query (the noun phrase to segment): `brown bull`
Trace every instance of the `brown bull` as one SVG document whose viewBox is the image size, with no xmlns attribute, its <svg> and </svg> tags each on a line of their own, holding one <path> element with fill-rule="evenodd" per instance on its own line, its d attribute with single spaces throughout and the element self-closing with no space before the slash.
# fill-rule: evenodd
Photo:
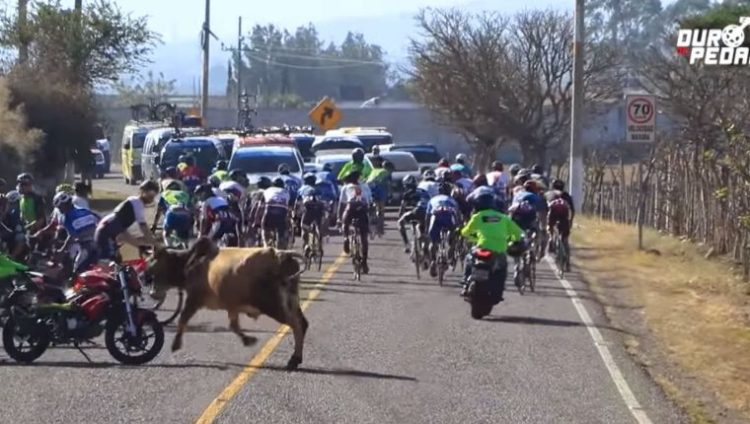
<svg viewBox="0 0 750 424">
<path fill-rule="evenodd" d="M 258 340 L 243 333 L 239 325 L 239 314 L 243 312 L 254 319 L 262 313 L 291 328 L 295 343 L 294 352 L 287 365 L 287 369 L 295 369 L 302 361 L 303 342 L 308 323 L 300 308 L 299 291 L 299 278 L 302 272 L 297 259 L 303 259 L 299 253 L 265 248 L 236 248 L 220 249 L 209 238 L 201 238 L 188 250 L 159 249 L 154 253 L 149 270 L 155 281 L 156 297 L 162 296 L 172 287 L 182 288 L 187 294 L 185 305 L 179 319 L 177 332 L 172 345 L 173 352 L 182 347 L 182 336 L 188 322 L 197 311 L 202 308 L 227 311 L 231 330 L 240 337 L 245 346 L 251 345 Z"/>
</svg>

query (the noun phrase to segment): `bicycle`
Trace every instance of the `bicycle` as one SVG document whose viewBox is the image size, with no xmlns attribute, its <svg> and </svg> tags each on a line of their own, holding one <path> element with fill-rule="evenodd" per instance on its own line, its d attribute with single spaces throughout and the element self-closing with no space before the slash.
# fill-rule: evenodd
<svg viewBox="0 0 750 424">
<path fill-rule="evenodd" d="M 354 227 L 353 235 L 350 249 L 350 253 L 354 270 L 354 277 L 355 281 L 361 281 L 361 277 L 363 269 L 364 260 L 362 256 L 362 246 L 361 237 L 358 220 L 354 219 L 352 222 L 352 226 Z"/>
<path fill-rule="evenodd" d="M 412 229 L 412 245 L 411 249 L 410 258 L 415 265 L 417 279 L 420 279 L 420 272 L 422 261 L 420 257 L 420 252 L 422 248 L 420 243 L 421 239 L 421 233 L 419 230 L 419 225 L 417 221 L 412 221 L 410 222 Z"/>
<path fill-rule="evenodd" d="M 570 272 L 570 262 L 569 247 L 562 241 L 562 237 L 559 232 L 560 231 L 555 231 L 552 242 L 555 253 L 555 261 L 557 268 L 557 272 L 561 278 L 564 276 L 565 272 Z"/>
<path fill-rule="evenodd" d="M 436 258 L 438 275 L 438 280 L 441 287 L 443 286 L 443 282 L 445 277 L 445 273 L 449 266 L 449 253 L 450 247 L 451 231 L 447 229 L 442 229 L 440 236 L 441 237 Z"/>
<path fill-rule="evenodd" d="M 514 282 L 519 291 L 519 294 L 524 295 L 527 287 L 533 292 L 535 292 L 536 276 L 536 234 L 535 234 L 525 252 L 521 255 L 520 259 L 516 259 L 515 265 Z"/>
<path fill-rule="evenodd" d="M 314 259 L 317 264 L 317 270 L 320 271 L 322 267 L 323 249 L 320 231 L 317 223 L 313 223 L 312 227 L 308 234 L 308 248 L 305 252 L 305 270 L 310 270 Z"/>
</svg>

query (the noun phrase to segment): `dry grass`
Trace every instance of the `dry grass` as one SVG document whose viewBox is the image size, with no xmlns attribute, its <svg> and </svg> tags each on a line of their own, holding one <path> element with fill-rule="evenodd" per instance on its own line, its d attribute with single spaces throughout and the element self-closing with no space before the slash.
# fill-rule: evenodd
<svg viewBox="0 0 750 424">
<path fill-rule="evenodd" d="M 737 277 L 730 264 L 722 259 L 706 259 L 698 246 L 650 231 L 644 233 L 645 248 L 659 250 L 660 255 L 638 251 L 636 244 L 636 231 L 635 227 L 582 218 L 578 221 L 584 228 L 574 232 L 577 261 L 586 277 L 598 290 L 601 295 L 613 294 L 642 309 L 645 322 L 657 341 L 657 348 L 689 375 L 698 378 L 700 385 L 714 392 L 725 407 L 740 412 L 750 419 L 750 363 L 746 360 L 750 347 L 750 319 L 748 303 L 748 286 Z M 703 415 L 686 408 L 696 422 L 707 422 Z M 670 386 L 668 392 L 678 389 Z"/>
</svg>

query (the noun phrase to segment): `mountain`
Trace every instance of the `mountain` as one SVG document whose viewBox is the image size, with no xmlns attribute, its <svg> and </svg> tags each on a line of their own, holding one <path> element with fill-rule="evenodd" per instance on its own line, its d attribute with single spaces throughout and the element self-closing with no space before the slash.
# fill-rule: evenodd
<svg viewBox="0 0 750 424">
<path fill-rule="evenodd" d="M 410 38 L 420 36 L 414 20 L 415 12 L 367 17 L 360 17 L 317 22 L 315 24 L 323 40 L 330 42 L 340 43 L 349 31 L 353 31 L 363 33 L 368 42 L 380 45 L 387 52 L 386 59 L 396 67 L 407 64 L 408 49 Z M 202 61 L 199 39 L 183 40 L 159 46 L 155 50 L 150 68 L 157 72 L 161 71 L 168 78 L 177 80 L 176 89 L 180 94 L 191 94 L 198 89 L 201 79 Z M 463 11 L 476 12 L 488 10 L 504 13 L 512 13 L 522 9 L 561 8 L 559 0 L 525 0 L 520 8 L 513 2 L 499 2 L 492 0 L 478 0 L 460 6 Z M 227 66 L 231 52 L 223 51 L 220 42 L 212 41 L 210 54 L 211 60 L 209 91 L 216 95 L 225 93 L 228 71 Z M 574 2 L 570 1 L 565 4 L 565 9 L 571 9 Z M 234 43 L 235 39 L 224 39 L 228 43 Z"/>
</svg>

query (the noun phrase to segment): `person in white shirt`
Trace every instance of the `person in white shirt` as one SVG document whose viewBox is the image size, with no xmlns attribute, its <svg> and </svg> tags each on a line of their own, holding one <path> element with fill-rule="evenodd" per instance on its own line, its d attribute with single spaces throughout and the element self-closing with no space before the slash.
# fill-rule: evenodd
<svg viewBox="0 0 750 424">
<path fill-rule="evenodd" d="M 84 209 L 90 209 L 89 200 L 89 189 L 87 185 L 82 182 L 77 182 L 74 189 L 75 193 L 72 198 L 73 206 Z"/>
<path fill-rule="evenodd" d="M 272 186 L 264 190 L 263 195 L 264 207 L 264 211 L 261 224 L 263 231 L 263 238 L 264 246 L 269 247 L 267 242 L 271 233 L 276 230 L 277 236 L 277 248 L 282 249 L 286 248 L 289 223 L 289 211 L 290 195 L 282 178 L 278 177 L 272 181 Z"/>
<path fill-rule="evenodd" d="M 343 222 L 343 230 L 345 239 L 343 248 L 345 253 L 349 254 L 350 246 L 349 235 L 350 227 L 353 221 L 357 221 L 357 229 L 359 230 L 362 250 L 362 271 L 366 274 L 370 271 L 367 263 L 369 247 L 369 209 L 373 202 L 372 194 L 368 184 L 359 181 L 360 175 L 359 171 L 351 171 L 344 179 L 345 184 L 341 191 L 339 206 L 339 217 L 341 222 Z"/>
<path fill-rule="evenodd" d="M 508 174 L 504 172 L 503 164 L 496 160 L 492 165 L 493 170 L 486 175 L 488 184 L 492 188 L 494 189 L 497 195 L 501 200 L 505 201 L 507 197 L 509 180 Z"/>
<path fill-rule="evenodd" d="M 106 138 L 98 140 L 96 142 L 98 149 L 102 151 L 105 159 L 105 166 L 106 174 L 110 172 L 111 159 L 110 152 L 110 141 L 108 136 Z"/>
</svg>

